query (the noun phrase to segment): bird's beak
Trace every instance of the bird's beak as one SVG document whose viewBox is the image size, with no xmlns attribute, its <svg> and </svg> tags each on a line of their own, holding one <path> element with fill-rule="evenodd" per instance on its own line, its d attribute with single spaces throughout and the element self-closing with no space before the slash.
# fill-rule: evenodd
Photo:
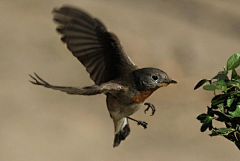
<svg viewBox="0 0 240 161">
<path fill-rule="evenodd" d="M 172 83 L 174 84 L 178 83 L 174 80 L 166 80 L 161 83 L 160 84 L 158 87 L 161 87 L 166 86 Z"/>
<path fill-rule="evenodd" d="M 177 84 L 175 83 L 178 83 L 174 80 L 170 80 L 169 83 Z"/>
</svg>

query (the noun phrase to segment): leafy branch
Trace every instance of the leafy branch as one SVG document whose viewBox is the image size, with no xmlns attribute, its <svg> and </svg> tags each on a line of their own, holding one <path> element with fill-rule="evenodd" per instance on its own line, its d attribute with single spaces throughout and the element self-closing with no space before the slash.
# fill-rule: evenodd
<svg viewBox="0 0 240 161">
<path fill-rule="evenodd" d="M 237 146 L 240 151 L 240 87 L 240 77 L 237 73 L 235 69 L 240 65 L 240 53 L 235 53 L 228 59 L 226 68 L 222 71 L 218 72 L 218 74 L 211 79 L 203 79 L 198 82 L 194 89 L 194 90 L 204 85 L 203 88 L 205 90 L 212 91 L 214 92 L 214 96 L 211 101 L 211 106 L 207 108 L 207 113 L 200 114 L 197 118 L 202 124 L 200 129 L 202 133 L 207 130 L 211 131 L 210 136 L 222 136 L 231 141 Z M 221 122 L 226 126 L 218 128 L 213 126 L 213 121 L 217 121 Z M 203 85 L 208 82 L 210 84 Z M 231 74 L 231 77 L 227 76 Z"/>
</svg>

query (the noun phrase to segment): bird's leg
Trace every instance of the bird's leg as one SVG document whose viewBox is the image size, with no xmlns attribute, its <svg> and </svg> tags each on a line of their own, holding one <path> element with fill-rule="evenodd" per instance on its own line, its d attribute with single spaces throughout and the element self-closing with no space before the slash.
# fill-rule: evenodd
<svg viewBox="0 0 240 161">
<path fill-rule="evenodd" d="M 147 124 L 145 121 L 141 121 L 134 119 L 130 117 L 126 117 L 129 119 L 133 121 L 137 122 L 137 125 L 140 125 L 144 127 L 145 130 L 147 127 L 148 122 Z"/>
<path fill-rule="evenodd" d="M 143 104 L 148 106 L 144 111 L 145 115 L 147 110 L 148 111 L 150 107 L 152 110 L 152 114 L 149 116 L 153 116 L 156 110 L 155 109 L 154 105 L 150 103 L 145 103 Z"/>
</svg>

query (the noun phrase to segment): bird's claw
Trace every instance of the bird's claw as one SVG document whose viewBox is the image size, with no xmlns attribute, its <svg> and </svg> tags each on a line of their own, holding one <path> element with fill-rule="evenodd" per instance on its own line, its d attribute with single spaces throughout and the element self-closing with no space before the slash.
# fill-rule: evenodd
<svg viewBox="0 0 240 161">
<path fill-rule="evenodd" d="M 141 121 L 134 119 L 130 117 L 126 117 L 129 119 L 133 121 L 137 122 L 137 125 L 140 125 L 144 127 L 145 130 L 147 127 L 148 122 L 147 124 L 145 121 Z"/>
<path fill-rule="evenodd" d="M 152 114 L 149 116 L 153 116 L 156 110 L 155 109 L 154 105 L 150 103 L 145 103 L 143 104 L 148 106 L 144 111 L 145 115 L 147 110 L 148 111 L 151 107 L 152 111 Z"/>
<path fill-rule="evenodd" d="M 137 125 L 140 125 L 144 127 L 145 130 L 147 128 L 147 124 L 149 124 L 144 121 L 138 121 Z"/>
</svg>

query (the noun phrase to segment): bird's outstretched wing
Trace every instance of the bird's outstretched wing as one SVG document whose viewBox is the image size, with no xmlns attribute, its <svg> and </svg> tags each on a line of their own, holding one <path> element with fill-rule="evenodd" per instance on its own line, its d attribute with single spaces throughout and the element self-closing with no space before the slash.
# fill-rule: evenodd
<svg viewBox="0 0 240 161">
<path fill-rule="evenodd" d="M 82 87 L 74 87 L 56 86 L 52 85 L 47 82 L 41 78 L 35 73 L 35 77 L 31 75 L 29 76 L 34 80 L 30 81 L 30 82 L 36 85 L 45 86 L 43 87 L 50 88 L 56 90 L 61 90 L 59 91 L 65 92 L 69 94 L 78 95 L 94 95 L 103 93 L 112 92 L 118 91 L 123 89 L 124 88 L 120 85 L 115 83 L 110 84 L 112 85 L 107 84 L 97 85 Z"/>
<path fill-rule="evenodd" d="M 73 7 L 68 6 L 64 6 L 53 10 L 54 17 L 54 21 L 58 23 L 57 31 L 62 34 L 62 41 L 67 44 L 68 49 L 72 52 L 75 57 L 85 66 L 87 71 L 90 75 L 91 79 L 98 85 L 109 81 L 123 75 L 138 68 L 124 52 L 117 37 L 112 33 L 108 32 L 105 26 L 97 19 L 92 17 L 88 14 L 81 10 Z"/>
</svg>

